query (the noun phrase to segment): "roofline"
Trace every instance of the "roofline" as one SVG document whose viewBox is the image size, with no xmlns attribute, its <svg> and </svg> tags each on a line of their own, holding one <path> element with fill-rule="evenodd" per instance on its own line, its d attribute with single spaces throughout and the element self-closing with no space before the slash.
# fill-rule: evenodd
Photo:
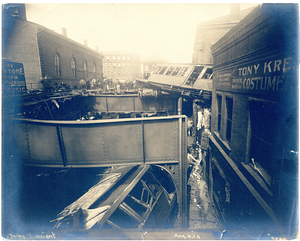
<svg viewBox="0 0 300 241">
<path fill-rule="evenodd" d="M 161 66 L 183 66 L 181 67 L 188 66 L 188 67 L 195 66 L 204 66 L 213 67 L 213 64 L 202 64 L 186 63 L 160 63 L 156 65 Z"/>
<path fill-rule="evenodd" d="M 226 14 L 226 15 L 221 16 L 217 18 L 212 19 L 207 21 L 201 22 L 197 25 L 199 26 L 200 24 L 200 26 L 207 25 L 213 25 L 229 23 L 238 23 L 244 18 L 248 15 L 249 14 L 247 14 L 240 19 L 239 20 L 229 21 L 219 21 L 218 23 L 218 20 L 223 18 L 228 17 L 230 18 L 230 14 Z M 240 10 L 240 16 L 244 13 L 248 12 L 248 11 L 252 12 L 251 11 L 257 7 L 258 6 L 254 6 L 252 7 L 246 8 L 242 10 Z"/>
<path fill-rule="evenodd" d="M 115 52 L 102 52 L 104 56 L 109 55 L 127 55 L 136 56 L 140 57 L 141 56 L 137 53 L 133 53 L 125 52 L 117 51 Z"/>
<path fill-rule="evenodd" d="M 73 43 L 74 44 L 80 47 L 88 50 L 94 52 L 94 53 L 99 55 L 103 57 L 104 59 L 104 57 L 103 53 L 97 51 L 91 48 L 84 45 L 85 44 L 80 44 L 80 43 L 72 39 L 62 35 L 63 34 L 58 33 L 53 30 L 46 27 L 42 25 L 29 21 L 25 21 L 31 24 L 35 25 L 40 28 L 42 28 L 41 31 L 47 31 L 61 38 Z"/>
</svg>

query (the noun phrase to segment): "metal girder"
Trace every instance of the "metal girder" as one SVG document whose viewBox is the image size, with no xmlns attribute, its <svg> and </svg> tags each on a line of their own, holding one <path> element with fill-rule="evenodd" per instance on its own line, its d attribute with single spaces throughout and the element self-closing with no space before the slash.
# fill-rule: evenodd
<svg viewBox="0 0 300 241">
<path fill-rule="evenodd" d="M 107 166 L 136 165 L 158 165 L 163 167 L 170 175 L 176 187 L 180 218 L 179 222 L 181 228 L 187 227 L 187 165 L 186 120 L 186 116 L 170 116 L 168 117 L 138 118 L 88 121 L 49 121 L 31 120 L 13 119 L 14 125 L 12 132 L 25 164 L 29 166 L 56 167 L 96 167 Z"/>
</svg>

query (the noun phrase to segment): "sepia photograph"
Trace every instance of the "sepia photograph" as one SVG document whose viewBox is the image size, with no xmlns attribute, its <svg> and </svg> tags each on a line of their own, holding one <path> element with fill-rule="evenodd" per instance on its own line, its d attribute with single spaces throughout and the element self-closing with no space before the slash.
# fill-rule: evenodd
<svg viewBox="0 0 300 241">
<path fill-rule="evenodd" d="M 299 3 L 200 3 L 103 2 L 97 3 L 2 3 L 2 99 L 1 194 L 1 238 L 7 240 L 297 240 L 299 236 Z"/>
</svg>

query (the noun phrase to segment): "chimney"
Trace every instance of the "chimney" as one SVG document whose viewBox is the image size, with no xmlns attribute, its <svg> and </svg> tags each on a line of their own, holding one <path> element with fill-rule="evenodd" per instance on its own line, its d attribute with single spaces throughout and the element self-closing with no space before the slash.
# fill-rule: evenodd
<svg viewBox="0 0 300 241">
<path fill-rule="evenodd" d="M 4 4 L 2 9 L 5 16 L 13 17 L 15 18 L 19 18 L 21 20 L 26 21 L 27 19 L 26 15 L 26 11 L 25 4 L 19 4 L 14 3 L 10 4 Z"/>
<path fill-rule="evenodd" d="M 86 39 L 84 39 L 84 46 L 88 47 L 88 44 Z"/>
<path fill-rule="evenodd" d="M 98 47 L 99 46 L 95 46 L 95 50 L 98 52 L 99 52 Z"/>
<path fill-rule="evenodd" d="M 26 11 L 26 7 L 25 4 L 17 4 L 18 6 L 18 10 L 19 18 L 22 20 L 27 21 Z"/>
<path fill-rule="evenodd" d="M 240 3 L 232 3 L 230 9 L 230 21 L 236 21 L 240 20 Z"/>
<path fill-rule="evenodd" d="M 62 35 L 65 37 L 67 37 L 67 29 L 63 27 L 62 28 Z"/>
</svg>

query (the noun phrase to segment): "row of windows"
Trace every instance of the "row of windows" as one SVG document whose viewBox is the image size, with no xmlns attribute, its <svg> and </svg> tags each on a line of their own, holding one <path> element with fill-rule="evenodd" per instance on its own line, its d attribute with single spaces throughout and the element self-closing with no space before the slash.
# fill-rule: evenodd
<svg viewBox="0 0 300 241">
<path fill-rule="evenodd" d="M 106 59 L 106 61 L 114 60 L 113 61 L 117 60 L 130 61 L 130 60 L 134 61 L 138 61 L 138 58 L 130 58 L 128 55 L 127 57 L 123 56 L 122 57 L 120 56 L 107 56 Z"/>
<path fill-rule="evenodd" d="M 118 71 L 118 73 L 125 73 L 123 74 L 129 73 L 127 74 L 138 73 L 136 71 L 132 70 L 128 71 Z M 117 73 L 117 71 L 104 70 L 103 73 Z"/>
<path fill-rule="evenodd" d="M 277 157 L 281 157 L 280 153 L 282 152 L 281 142 L 281 138 L 275 130 L 280 126 L 281 114 L 278 108 L 274 108 L 273 104 L 263 101 L 250 101 L 249 104 L 250 129 L 247 137 L 248 143 L 249 153 L 247 154 L 247 158 L 251 166 L 255 165 L 260 168 L 263 172 L 262 176 L 266 182 L 270 187 L 272 175 L 277 165 L 281 164 L 282 160 Z M 224 137 L 230 145 L 232 138 L 233 104 L 233 98 L 228 96 L 222 96 L 221 94 L 217 94 L 216 98 L 217 118 L 217 130 L 221 138 Z M 279 155 L 274 155 L 275 152 Z"/>
<path fill-rule="evenodd" d="M 120 69 L 116 70 L 112 69 L 103 69 L 103 72 L 111 72 L 109 71 L 114 72 L 139 72 L 134 69 L 127 69 L 129 70 Z"/>
<path fill-rule="evenodd" d="M 55 73 L 57 77 L 60 77 L 61 75 L 61 58 L 59 54 L 60 53 L 55 53 L 54 59 L 55 67 Z M 75 78 L 77 77 L 77 72 L 76 59 L 73 57 L 72 57 L 70 62 L 70 66 L 72 71 L 72 77 Z M 88 66 L 87 61 L 83 61 L 83 68 L 85 77 L 88 77 Z M 97 69 L 97 67 L 95 63 L 93 65 L 93 72 L 96 73 Z"/>
<path fill-rule="evenodd" d="M 153 74 L 167 75 L 172 76 L 184 76 L 186 72 L 188 69 L 188 67 L 171 67 L 165 66 L 162 66 L 158 67 L 158 68 L 154 70 Z"/>
<path fill-rule="evenodd" d="M 279 158 L 282 151 L 281 142 L 281 138 L 275 130 L 280 125 L 281 117 L 281 112 L 270 103 L 262 101 L 250 101 L 249 104 L 250 129 L 248 133 L 248 143 L 249 153 L 247 154 L 247 158 L 251 166 L 255 165 L 259 167 L 263 172 L 262 176 L 266 182 L 270 187 L 272 175 L 277 165 L 281 164 L 282 160 Z M 233 98 L 228 96 L 222 96 L 221 94 L 217 94 L 216 99 L 217 103 L 217 130 L 221 138 L 225 138 L 230 145 L 232 138 L 233 105 Z M 273 154 L 277 152 L 277 156 Z"/>
<path fill-rule="evenodd" d="M 134 68 L 138 67 L 136 66 L 138 65 L 131 65 L 119 64 L 117 65 L 115 64 L 111 66 L 114 68 L 116 68 L 118 65 L 119 68 L 123 67 L 124 68 L 131 68 L 129 67 Z M 103 68 L 110 68 L 110 65 L 103 65 Z"/>
<path fill-rule="evenodd" d="M 107 71 L 109 72 L 104 72 L 104 74 L 111 75 L 126 75 L 131 76 L 129 75 L 138 74 L 135 72 L 130 72 L 126 73 L 118 72 L 119 73 L 113 72 L 111 72 Z"/>
</svg>

